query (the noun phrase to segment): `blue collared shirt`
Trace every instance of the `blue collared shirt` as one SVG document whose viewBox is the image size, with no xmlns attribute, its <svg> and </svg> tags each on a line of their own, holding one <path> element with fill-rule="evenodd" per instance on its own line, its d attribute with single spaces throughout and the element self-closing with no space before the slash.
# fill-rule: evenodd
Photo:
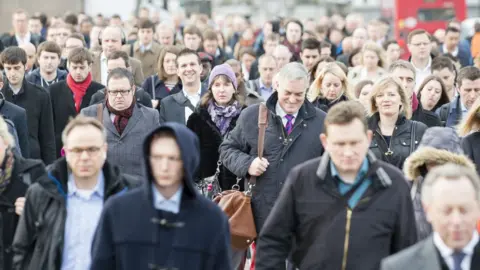
<svg viewBox="0 0 480 270">
<path fill-rule="evenodd" d="M 266 87 L 263 83 L 261 79 L 259 79 L 259 86 L 260 94 L 265 101 L 270 97 L 273 92 L 273 88 L 270 86 L 271 87 Z"/>
<path fill-rule="evenodd" d="M 76 186 L 72 175 L 69 175 L 67 201 L 67 214 L 65 228 L 63 256 L 61 270 L 86 270 L 90 269 L 91 258 L 90 253 L 94 234 L 103 208 L 104 200 L 104 174 L 101 172 L 98 177 L 97 185 L 91 190 L 79 190 Z"/>
<path fill-rule="evenodd" d="M 348 184 L 343 181 L 340 176 L 333 162 L 330 162 L 330 166 L 331 172 L 332 177 L 336 177 L 340 180 L 338 187 L 340 194 L 344 195 L 351 189 L 353 185 L 362 179 L 364 175 L 368 172 L 369 168 L 369 164 L 367 159 L 365 158 L 355 179 L 353 184 Z M 371 184 L 371 179 L 365 179 L 365 180 L 350 198 L 349 203 L 350 208 L 354 208 L 360 200 L 363 195 L 368 188 Z"/>
<path fill-rule="evenodd" d="M 156 186 L 152 183 L 151 186 L 153 194 L 153 205 L 155 209 L 175 213 L 173 214 L 178 214 L 180 210 L 181 198 L 182 198 L 183 186 L 180 186 L 176 193 L 169 199 L 167 199 L 157 190 Z"/>
</svg>

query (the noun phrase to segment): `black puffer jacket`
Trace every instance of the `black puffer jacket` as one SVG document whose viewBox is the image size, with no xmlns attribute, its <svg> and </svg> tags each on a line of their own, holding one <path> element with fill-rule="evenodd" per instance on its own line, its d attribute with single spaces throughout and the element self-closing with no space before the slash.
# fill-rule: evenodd
<svg viewBox="0 0 480 270">
<path fill-rule="evenodd" d="M 411 136 L 413 123 L 416 123 L 416 128 L 413 150 L 417 148 L 420 141 L 427 127 L 425 124 L 407 119 L 404 115 L 399 116 L 393 133 L 390 140 L 390 144 L 388 146 L 387 142 L 381 132 L 379 126 L 380 117 L 377 111 L 368 121 L 369 129 L 373 131 L 373 136 L 370 149 L 376 157 L 401 169 L 403 168 L 403 164 L 405 160 L 413 151 L 411 146 L 412 140 Z"/>
<path fill-rule="evenodd" d="M 329 109 L 335 105 L 343 101 L 347 101 L 349 99 L 344 95 L 341 96 L 341 97 L 333 101 L 330 101 L 324 98 L 318 98 L 314 101 L 311 103 L 314 105 L 318 108 L 325 112 L 328 112 Z"/>
<path fill-rule="evenodd" d="M 12 260 L 13 256 L 12 251 L 12 244 L 19 217 L 15 212 L 15 202 L 17 198 L 24 197 L 30 184 L 39 181 L 45 181 L 48 177 L 43 164 L 40 160 L 26 159 L 16 155 L 14 158 L 14 165 L 10 182 L 2 193 L 0 193 L 0 232 L 2 235 L 2 240 L 0 248 L 0 269 L 12 269 Z"/>
<path fill-rule="evenodd" d="M 27 198 L 23 214 L 20 219 L 13 243 L 13 251 L 14 253 L 12 269 L 21 270 L 46 269 L 53 270 L 58 270 L 61 268 L 63 252 L 65 225 L 67 212 L 66 207 L 66 197 L 68 193 L 67 187 L 68 177 L 67 164 L 65 158 L 61 158 L 51 165 L 49 170 L 48 177 L 42 179 L 37 183 L 33 184 L 27 191 Z M 103 171 L 105 182 L 105 200 L 116 194 L 126 191 L 134 186 L 137 181 L 120 173 L 119 168 L 111 165 L 106 161 L 103 167 Z"/>
<path fill-rule="evenodd" d="M 190 116 L 186 126 L 193 131 L 198 136 L 200 145 L 200 166 L 197 179 L 202 179 L 214 175 L 217 167 L 217 162 L 219 159 L 219 148 L 224 138 L 221 134 L 215 123 L 212 120 L 210 115 L 205 107 L 198 107 L 196 111 Z M 232 189 L 232 187 L 236 182 L 236 176 L 223 166 L 220 166 L 219 183 L 222 190 L 227 190 Z M 227 130 L 227 134 L 235 127 L 238 116 L 235 116 L 231 121 Z M 241 189 L 243 192 L 244 186 L 243 178 L 239 183 Z"/>
</svg>

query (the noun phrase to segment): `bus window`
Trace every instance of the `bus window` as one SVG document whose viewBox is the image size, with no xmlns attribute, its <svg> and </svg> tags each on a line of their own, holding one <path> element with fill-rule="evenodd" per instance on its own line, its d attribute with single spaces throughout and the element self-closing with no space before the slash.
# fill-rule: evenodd
<svg viewBox="0 0 480 270">
<path fill-rule="evenodd" d="M 418 19 L 421 21 L 449 21 L 455 19 L 456 17 L 454 8 L 429 8 L 427 9 L 419 9 L 418 12 Z"/>
</svg>

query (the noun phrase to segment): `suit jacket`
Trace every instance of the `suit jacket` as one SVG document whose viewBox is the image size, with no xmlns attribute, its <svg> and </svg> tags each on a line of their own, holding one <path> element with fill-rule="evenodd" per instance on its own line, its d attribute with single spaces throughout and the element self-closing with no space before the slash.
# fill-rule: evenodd
<svg viewBox="0 0 480 270">
<path fill-rule="evenodd" d="M 52 105 L 53 116 L 56 145 L 56 154 L 58 159 L 61 155 L 60 154 L 63 147 L 62 137 L 62 133 L 64 129 L 68 123 L 71 117 L 75 117 L 77 114 L 72 90 L 68 86 L 66 81 L 60 81 L 60 82 L 50 85 L 50 97 Z M 87 89 L 80 106 L 80 109 L 88 107 L 92 96 L 100 89 L 104 88 L 104 86 L 96 82 L 92 81 Z"/>
<path fill-rule="evenodd" d="M 125 129 L 120 136 L 112 121 L 108 110 L 104 105 L 103 116 L 103 124 L 107 133 L 107 140 L 108 148 L 107 157 L 108 161 L 120 167 L 123 173 L 129 174 L 143 179 L 145 172 L 143 168 L 144 159 L 143 152 L 143 147 L 144 137 L 159 125 L 159 118 L 158 111 L 136 103 L 136 105 Z M 81 114 L 92 117 L 97 117 L 97 105 L 93 105 L 81 110 Z"/>
<path fill-rule="evenodd" d="M 402 270 L 406 269 L 411 270 L 438 270 L 442 269 L 442 265 L 444 264 L 443 259 L 435 247 L 433 240 L 433 236 L 430 237 L 412 246 L 382 260 L 380 270 Z M 471 264 L 471 269 L 480 269 L 480 244 L 477 244 L 474 251 Z"/>
<path fill-rule="evenodd" d="M 29 143 L 29 138 L 27 122 L 27 115 L 25 109 L 10 102 L 6 101 L 2 99 L 0 102 L 0 113 L 3 117 L 12 121 L 15 126 L 15 129 L 17 133 L 19 146 L 23 158 L 29 158 L 30 154 Z"/>
<path fill-rule="evenodd" d="M 6 35 L 2 37 L 2 40 L 1 40 L 4 46 L 4 47 L 17 46 L 18 46 L 18 43 L 15 35 Z M 38 47 L 39 44 L 45 41 L 45 39 L 41 36 L 35 34 L 31 34 L 31 37 L 30 42 L 36 47 Z"/>
<path fill-rule="evenodd" d="M 144 75 L 142 69 L 142 63 L 138 60 L 134 58 L 130 57 L 129 58 L 129 63 L 134 77 L 135 85 L 140 85 L 143 83 L 144 79 Z M 92 77 L 93 81 L 95 81 L 99 83 L 102 83 L 101 72 L 101 52 L 99 53 L 94 53 L 94 60 L 92 66 Z"/>
<path fill-rule="evenodd" d="M 184 96 L 183 90 L 177 93 L 164 98 L 161 100 L 160 109 L 160 123 L 171 122 L 175 122 L 186 125 L 185 113 L 185 109 L 186 105 L 188 99 Z M 206 92 L 206 88 L 204 84 L 202 84 L 201 93 L 202 97 Z"/>
<path fill-rule="evenodd" d="M 153 42 L 151 49 L 141 53 L 139 41 L 137 41 L 133 44 L 124 45 L 122 49 L 130 55 L 128 56 L 135 58 L 141 62 L 141 66 L 145 77 L 148 77 L 157 73 L 157 64 L 160 53 L 162 49 L 161 45 L 155 42 Z"/>
</svg>

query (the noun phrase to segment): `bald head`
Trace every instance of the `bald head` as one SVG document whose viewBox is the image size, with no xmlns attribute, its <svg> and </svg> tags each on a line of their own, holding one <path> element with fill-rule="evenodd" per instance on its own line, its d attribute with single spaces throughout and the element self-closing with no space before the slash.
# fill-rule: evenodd
<svg viewBox="0 0 480 270">
<path fill-rule="evenodd" d="M 292 54 L 288 48 L 284 45 L 278 45 L 275 49 L 273 53 L 273 55 L 275 58 L 277 62 L 277 68 L 280 69 L 288 63 L 289 63 L 292 56 Z"/>
<path fill-rule="evenodd" d="M 123 31 L 120 27 L 116 26 L 108 26 L 100 34 L 102 50 L 107 58 L 113 52 L 121 50 L 122 45 Z"/>
<path fill-rule="evenodd" d="M 26 52 L 27 58 L 26 70 L 27 72 L 31 70 L 36 60 L 36 49 L 34 45 L 32 43 L 28 42 L 19 46 L 19 48 L 23 49 Z"/>
<path fill-rule="evenodd" d="M 344 53 L 345 54 L 350 54 L 353 50 L 353 38 L 351 37 L 345 37 L 342 42 L 342 49 Z"/>
</svg>

